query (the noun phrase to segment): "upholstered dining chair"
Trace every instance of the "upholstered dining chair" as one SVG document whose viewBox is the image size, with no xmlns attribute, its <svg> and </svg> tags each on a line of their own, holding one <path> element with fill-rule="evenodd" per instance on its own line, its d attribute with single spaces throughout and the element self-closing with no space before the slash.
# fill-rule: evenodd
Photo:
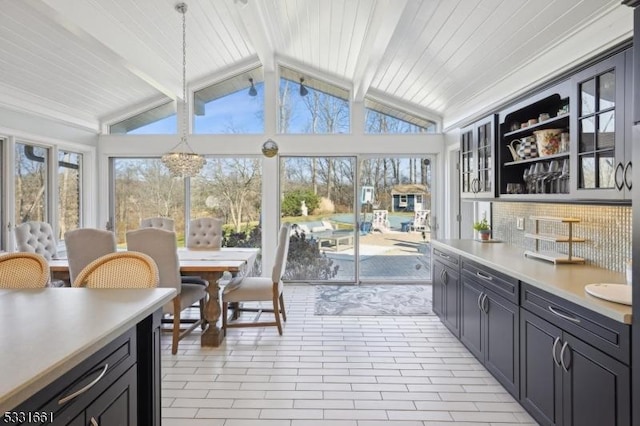
<svg viewBox="0 0 640 426">
<path fill-rule="evenodd" d="M 220 249 L 222 244 L 222 228 L 223 220 L 209 217 L 196 219 L 190 221 L 186 243 L 186 247 L 189 249 L 216 250 Z"/>
<path fill-rule="evenodd" d="M 163 307 L 163 313 L 173 316 L 172 341 L 172 355 L 177 353 L 179 341 L 199 325 L 204 324 L 203 307 L 206 300 L 206 285 L 182 283 L 179 270 L 179 260 L 177 252 L 176 232 L 153 228 L 142 228 L 127 232 L 126 236 L 128 249 L 147 254 L 157 263 L 159 272 L 159 286 L 177 289 L 177 296 Z M 198 302 L 200 306 L 200 319 L 194 322 L 181 331 L 181 311 Z"/>
<path fill-rule="evenodd" d="M 50 275 L 48 262 L 42 255 L 35 253 L 15 252 L 13 253 L 4 253 L 0 254 L 0 288 L 42 288 L 46 286 L 49 281 Z"/>
<path fill-rule="evenodd" d="M 16 226 L 14 229 L 15 241 L 17 250 L 21 252 L 34 253 L 42 255 L 48 261 L 57 257 L 57 242 L 50 224 L 46 222 L 36 221 L 29 221 Z M 54 279 L 50 281 L 50 285 L 54 287 L 61 287 L 65 285 L 65 281 Z"/>
<path fill-rule="evenodd" d="M 280 335 L 282 335 L 282 327 L 280 316 L 282 314 L 282 320 L 286 322 L 286 313 L 284 303 L 282 279 L 286 266 L 290 237 L 290 224 L 283 224 L 280 228 L 275 262 L 272 271 L 271 277 L 246 277 L 236 284 L 227 285 L 224 289 L 222 295 L 223 308 L 222 323 L 223 331 L 226 335 L 227 328 L 276 326 Z M 258 312 L 255 322 L 230 322 L 228 315 L 228 308 L 230 303 L 237 305 L 233 314 L 232 318 L 236 318 L 244 311 Z M 246 308 L 239 305 L 244 302 L 268 302 L 272 302 L 273 309 Z M 258 321 L 261 312 L 273 312 L 275 320 L 271 322 Z"/>
<path fill-rule="evenodd" d="M 72 285 L 74 287 L 103 288 L 154 288 L 158 286 L 159 276 L 157 266 L 152 258 L 145 254 L 131 251 L 110 253 L 100 257 L 87 265 L 78 275 Z"/>
<path fill-rule="evenodd" d="M 117 251 L 115 234 L 114 232 L 91 228 L 81 228 L 66 232 L 64 238 L 69 266 L 70 283 L 73 283 L 80 272 L 90 263 L 100 257 Z"/>
<path fill-rule="evenodd" d="M 170 218 L 164 217 L 152 217 L 146 218 L 141 220 L 140 224 L 140 228 L 155 228 L 164 229 L 170 231 L 175 231 L 175 227 L 174 220 Z"/>
</svg>

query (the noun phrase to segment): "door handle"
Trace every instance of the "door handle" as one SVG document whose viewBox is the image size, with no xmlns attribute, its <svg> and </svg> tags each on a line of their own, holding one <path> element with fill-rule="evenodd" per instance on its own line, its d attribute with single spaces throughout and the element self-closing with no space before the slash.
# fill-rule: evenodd
<svg viewBox="0 0 640 426">
<path fill-rule="evenodd" d="M 62 405 L 71 400 L 86 392 L 98 383 L 103 377 L 106 373 L 109 366 L 108 364 L 105 364 L 103 369 L 99 376 L 91 382 L 82 388 L 75 392 L 71 394 L 60 399 L 58 402 L 59 405 Z"/>
<path fill-rule="evenodd" d="M 564 314 L 558 311 L 551 306 L 548 306 L 548 310 L 557 316 L 575 323 L 580 323 L 580 321 L 578 318 L 572 317 L 566 314 Z"/>
<path fill-rule="evenodd" d="M 554 362 L 556 365 L 556 366 L 560 367 L 561 365 L 556 356 L 556 349 L 557 345 L 560 341 L 560 337 L 556 337 L 553 344 L 552 349 L 552 355 Z"/>
<path fill-rule="evenodd" d="M 481 273 L 482 272 L 478 272 L 480 271 L 476 272 L 476 276 L 485 280 L 492 281 L 493 279 L 492 277 Z"/>
<path fill-rule="evenodd" d="M 483 311 L 481 304 L 481 300 L 484 293 L 481 292 L 478 297 L 477 304 L 480 311 Z"/>
<path fill-rule="evenodd" d="M 485 314 L 488 314 L 489 306 L 487 294 L 484 294 L 481 302 L 482 310 Z"/>
<path fill-rule="evenodd" d="M 91 425 L 92 426 L 99 426 L 99 424 L 95 419 L 93 416 L 90 421 Z"/>
<path fill-rule="evenodd" d="M 562 367 L 566 373 L 571 365 L 565 364 L 564 357 L 565 350 L 569 347 L 568 344 L 569 343 L 565 341 L 562 346 L 560 353 L 560 360 Z M 570 351 L 569 354 L 570 356 Z"/>
<path fill-rule="evenodd" d="M 624 167 L 623 165 L 620 161 L 616 166 L 614 172 L 614 182 L 615 188 L 619 191 L 621 191 L 624 187 Z M 622 173 L 622 176 L 620 176 L 620 173 Z"/>
<path fill-rule="evenodd" d="M 631 177 L 632 179 L 632 172 L 630 176 L 628 171 L 632 171 L 632 163 L 633 162 L 629 161 L 624 168 L 623 175 L 624 179 L 624 183 L 629 191 L 630 190 L 632 189 L 632 182 Z"/>
<path fill-rule="evenodd" d="M 442 278 L 445 285 L 448 284 L 448 274 L 446 270 L 443 270 L 442 273 Z"/>
</svg>

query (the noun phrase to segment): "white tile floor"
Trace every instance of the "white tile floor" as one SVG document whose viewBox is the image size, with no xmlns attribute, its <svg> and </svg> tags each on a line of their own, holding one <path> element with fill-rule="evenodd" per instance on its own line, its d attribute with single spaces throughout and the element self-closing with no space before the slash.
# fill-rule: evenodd
<svg viewBox="0 0 640 426">
<path fill-rule="evenodd" d="M 200 348 L 198 332 L 182 340 L 177 356 L 170 355 L 170 334 L 163 335 L 163 412 L 163 426 L 374 426 L 475 425 L 537 424 L 520 406 L 434 316 L 374 317 L 314 316 L 314 290 L 313 286 L 297 285 L 285 288 L 288 319 L 281 337 L 274 327 L 229 330 L 224 344 L 219 348 Z"/>
</svg>

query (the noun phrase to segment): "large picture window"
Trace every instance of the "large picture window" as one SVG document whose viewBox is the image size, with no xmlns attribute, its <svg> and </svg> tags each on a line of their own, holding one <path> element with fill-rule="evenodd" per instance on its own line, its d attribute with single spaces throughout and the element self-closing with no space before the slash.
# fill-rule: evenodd
<svg viewBox="0 0 640 426">
<path fill-rule="evenodd" d="M 48 167 L 49 149 L 34 145 L 23 143 L 15 143 L 15 220 L 17 225 L 29 221 L 48 221 L 48 175 L 47 171 Z"/>
<path fill-rule="evenodd" d="M 124 244 L 126 240 L 126 231 L 138 229 L 141 220 L 148 217 L 169 217 L 174 219 L 179 245 L 184 245 L 184 233 L 185 227 L 184 214 L 185 186 L 183 180 L 172 178 L 169 172 L 158 158 L 114 158 L 113 162 L 114 212 L 114 230 L 119 244 Z"/>
<path fill-rule="evenodd" d="M 109 126 L 110 134 L 177 134 L 177 119 L 174 101 L 169 102 L 135 115 L 119 122 Z"/>
<path fill-rule="evenodd" d="M 350 133 L 350 115 L 349 92 L 343 89 L 320 80 L 304 76 L 296 71 L 281 67 L 280 72 L 278 129 L 279 133 L 323 134 Z"/>
<path fill-rule="evenodd" d="M 194 122 L 193 133 L 200 134 L 247 134 L 264 133 L 264 84 L 262 80 L 262 73 L 259 68 L 204 88 L 194 92 Z"/>
<path fill-rule="evenodd" d="M 365 132 L 375 134 L 393 134 L 416 133 L 436 133 L 437 127 L 435 122 L 400 110 L 382 103 L 369 99 L 365 99 Z"/>
<path fill-rule="evenodd" d="M 81 227 L 82 223 L 81 210 L 81 182 L 82 160 L 82 154 L 72 152 L 59 149 L 58 154 L 58 240 L 62 240 L 64 236 L 65 232 Z"/>
</svg>

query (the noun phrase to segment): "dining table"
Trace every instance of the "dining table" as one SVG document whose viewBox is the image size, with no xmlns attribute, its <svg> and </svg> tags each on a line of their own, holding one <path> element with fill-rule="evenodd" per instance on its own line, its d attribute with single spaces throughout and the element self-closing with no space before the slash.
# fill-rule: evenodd
<svg viewBox="0 0 640 426">
<path fill-rule="evenodd" d="M 233 248 L 214 250 L 178 248 L 178 253 L 180 272 L 184 275 L 196 275 L 201 277 L 209 283 L 207 289 L 208 297 L 203 311 L 203 315 L 206 322 L 206 327 L 201 336 L 201 346 L 217 347 L 224 341 L 224 334 L 220 327 L 219 322 L 221 314 L 220 285 L 237 282 L 252 272 L 255 260 L 259 252 L 257 248 Z M 49 261 L 50 271 L 53 278 L 68 280 L 69 276 L 68 258 L 57 258 Z M 233 275 L 227 283 L 222 283 L 221 279 L 226 271 Z"/>
</svg>

